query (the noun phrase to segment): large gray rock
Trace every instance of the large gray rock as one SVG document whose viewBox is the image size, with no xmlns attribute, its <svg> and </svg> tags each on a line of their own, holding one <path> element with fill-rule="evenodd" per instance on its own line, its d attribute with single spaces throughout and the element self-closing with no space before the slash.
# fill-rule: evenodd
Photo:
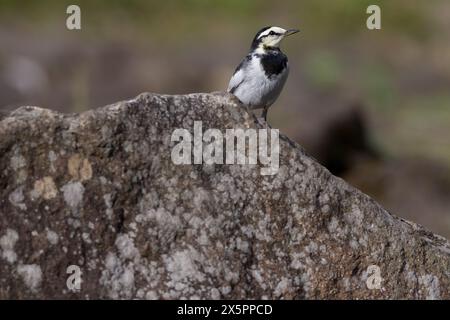
<svg viewBox="0 0 450 320">
<path fill-rule="evenodd" d="M 171 159 L 171 134 L 176 127 L 192 130 L 194 120 L 203 120 L 203 129 L 251 128 L 262 127 L 230 96 L 218 93 L 175 96 L 143 94 L 133 100 L 122 102 L 78 115 L 65 115 L 35 107 L 22 107 L 3 119 L 0 126 L 0 298 L 278 298 L 292 299 L 313 298 L 450 298 L 450 245 L 448 241 L 425 230 L 420 226 L 393 216 L 368 197 L 333 175 L 305 153 L 301 147 L 284 136 L 280 135 L 280 168 L 276 175 L 261 175 L 260 165 L 175 165 Z M 82 272 L 81 291 L 72 293 L 66 285 L 69 265 L 78 265 Z M 379 269 L 382 280 L 379 287 L 375 271 Z"/>
</svg>

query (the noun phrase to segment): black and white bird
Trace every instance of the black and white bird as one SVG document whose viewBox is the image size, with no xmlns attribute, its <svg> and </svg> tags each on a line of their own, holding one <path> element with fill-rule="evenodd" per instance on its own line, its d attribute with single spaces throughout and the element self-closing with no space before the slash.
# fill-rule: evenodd
<svg viewBox="0 0 450 320">
<path fill-rule="evenodd" d="M 280 43 L 285 37 L 298 32 L 300 30 L 292 29 L 286 30 L 279 27 L 273 26 L 271 27 L 265 27 L 258 32 L 253 40 L 250 51 L 248 54 L 237 67 L 229 83 L 227 91 L 233 94 L 246 106 L 251 109 L 263 109 L 262 116 L 266 121 L 268 108 L 273 104 L 280 94 L 288 76 L 289 70 L 287 57 L 280 49 Z"/>
</svg>

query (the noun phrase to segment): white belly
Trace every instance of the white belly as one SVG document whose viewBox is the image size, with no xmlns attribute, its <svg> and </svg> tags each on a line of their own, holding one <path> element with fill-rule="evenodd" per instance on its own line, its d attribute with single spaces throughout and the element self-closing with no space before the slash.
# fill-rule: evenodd
<svg viewBox="0 0 450 320">
<path fill-rule="evenodd" d="M 252 63 L 246 71 L 247 75 L 244 82 L 237 88 L 234 94 L 242 103 L 254 109 L 267 107 L 273 104 L 278 97 L 282 90 L 288 76 L 289 68 L 287 67 L 284 71 L 277 75 L 272 76 L 271 78 L 267 78 L 264 71 L 259 63 Z"/>
</svg>

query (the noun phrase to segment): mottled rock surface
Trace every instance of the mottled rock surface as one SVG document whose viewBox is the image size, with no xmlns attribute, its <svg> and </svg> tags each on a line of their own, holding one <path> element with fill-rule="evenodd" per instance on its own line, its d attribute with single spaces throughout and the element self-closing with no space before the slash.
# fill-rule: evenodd
<svg viewBox="0 0 450 320">
<path fill-rule="evenodd" d="M 176 96 L 143 94 L 133 100 L 122 102 L 78 115 L 65 115 L 35 107 L 22 107 L 0 121 L 0 298 L 144 298 L 151 299 L 192 298 L 276 298 L 292 299 L 315 298 L 389 298 L 450 299 L 450 246 L 448 241 L 425 230 L 420 226 L 393 216 L 368 197 L 333 175 L 305 153 L 301 146 L 280 135 L 280 168 L 276 175 L 266 176 L 260 175 L 260 165 L 175 165 L 171 160 L 171 134 L 175 128 L 193 129 L 193 121 L 203 120 L 203 129 L 252 128 L 260 127 L 231 96 L 219 93 Z M 66 287 L 69 265 L 78 265 L 82 272 L 81 291 L 72 292 Z M 373 280 L 372 265 L 379 266 L 381 279 L 380 290 Z"/>
</svg>

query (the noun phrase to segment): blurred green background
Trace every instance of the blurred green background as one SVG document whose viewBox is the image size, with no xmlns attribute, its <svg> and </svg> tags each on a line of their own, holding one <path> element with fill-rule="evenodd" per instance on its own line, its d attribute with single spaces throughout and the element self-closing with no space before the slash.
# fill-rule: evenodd
<svg viewBox="0 0 450 320">
<path fill-rule="evenodd" d="M 247 52 L 254 34 L 263 26 L 270 25 L 301 29 L 301 33 L 288 39 L 281 47 L 290 59 L 290 77 L 280 98 L 269 111 L 269 123 L 300 143 L 316 158 L 333 172 L 370 195 L 394 213 L 422 224 L 450 239 L 450 0 L 415 1 L 399 0 L 380 1 L 350 0 L 267 1 L 245 0 L 217 1 L 197 0 L 175 1 L 114 0 L 68 1 L 61 0 L 31 1 L 0 0 L 0 110 L 7 111 L 22 105 L 36 105 L 66 112 L 78 112 L 133 97 L 143 91 L 173 94 L 225 90 L 234 69 Z M 71 3 L 81 6 L 82 31 L 66 30 L 66 9 Z M 382 29 L 371 31 L 366 28 L 366 9 L 371 3 L 381 6 Z"/>
</svg>

